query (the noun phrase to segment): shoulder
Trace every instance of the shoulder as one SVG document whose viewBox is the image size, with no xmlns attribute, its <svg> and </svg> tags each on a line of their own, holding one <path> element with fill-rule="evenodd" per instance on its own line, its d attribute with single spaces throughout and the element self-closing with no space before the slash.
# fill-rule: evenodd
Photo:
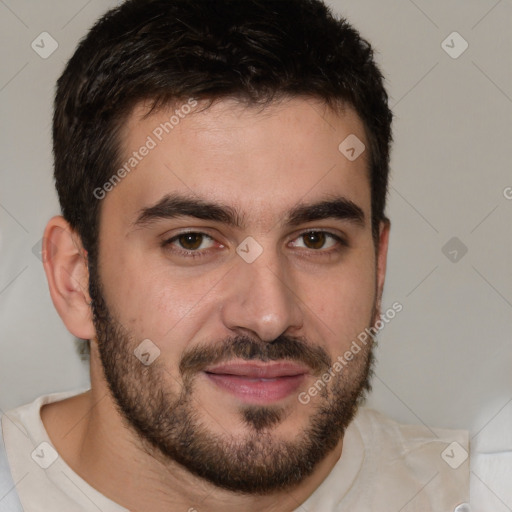
<svg viewBox="0 0 512 512">
<path fill-rule="evenodd" d="M 423 424 L 417 425 L 402 424 L 385 415 L 374 410 L 362 407 L 358 412 L 354 420 L 354 426 L 360 433 L 364 447 L 365 457 L 362 474 L 374 491 L 370 491 L 372 506 L 376 506 L 383 496 L 396 501 L 394 506 L 403 511 L 424 510 L 438 510 L 455 511 L 460 504 L 469 502 L 469 471 L 468 448 L 469 440 L 467 431 L 435 428 Z"/>
<path fill-rule="evenodd" d="M 387 442 L 388 448 L 403 454 L 412 451 L 428 449 L 431 453 L 439 455 L 450 443 L 458 443 L 465 451 L 467 456 L 469 441 L 469 433 L 465 430 L 444 429 L 422 424 L 402 424 L 375 410 L 363 407 L 358 412 L 354 421 L 362 436 L 368 440 L 377 438 Z"/>
<path fill-rule="evenodd" d="M 35 465 L 31 455 L 34 449 L 43 441 L 50 443 L 47 433 L 41 419 L 40 411 L 43 405 L 59 401 L 82 392 L 84 390 L 74 390 L 43 395 L 30 402 L 23 404 L 0 415 L 0 512 L 23 512 L 22 502 L 26 507 L 27 499 L 32 499 L 33 490 L 38 486 L 47 490 L 48 484 L 45 473 L 40 477 L 38 472 L 34 470 Z M 24 479 L 22 486 L 17 485 Z M 46 496 L 50 495 L 46 491 Z"/>
<path fill-rule="evenodd" d="M 484 424 L 472 438 L 471 455 L 471 466 L 472 470 L 471 481 L 472 510 L 476 512 L 512 510 L 512 400 L 509 400 L 499 411 L 492 416 L 491 421 L 487 417 L 488 411 L 483 412 Z"/>
</svg>

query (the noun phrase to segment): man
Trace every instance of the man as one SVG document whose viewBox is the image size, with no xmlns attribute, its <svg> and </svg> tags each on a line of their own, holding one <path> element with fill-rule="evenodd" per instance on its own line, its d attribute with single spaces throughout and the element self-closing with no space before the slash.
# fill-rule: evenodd
<svg viewBox="0 0 512 512">
<path fill-rule="evenodd" d="M 346 21 L 336 19 L 319 0 L 131 0 L 105 15 L 82 41 L 58 82 L 54 121 L 55 178 L 63 215 L 50 220 L 44 233 L 44 265 L 54 306 L 70 332 L 90 345 L 91 390 L 51 394 L 3 416 L 3 474 L 17 485 L 7 498 L 13 510 L 189 511 L 461 511 L 468 498 L 468 462 L 453 468 L 440 456 L 448 447 L 467 449 L 466 433 L 400 425 L 373 411 L 359 407 L 370 387 L 374 337 L 379 328 L 402 309 L 398 302 L 384 310 L 381 304 L 390 224 L 385 214 L 391 123 L 382 76 L 374 62 L 371 48 Z"/>
</svg>

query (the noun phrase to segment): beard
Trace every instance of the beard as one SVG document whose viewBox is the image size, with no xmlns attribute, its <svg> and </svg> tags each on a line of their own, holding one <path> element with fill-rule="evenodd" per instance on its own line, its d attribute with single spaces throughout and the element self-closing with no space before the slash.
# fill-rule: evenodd
<svg viewBox="0 0 512 512">
<path fill-rule="evenodd" d="M 179 375 L 172 375 L 160 357 L 147 367 L 133 354 L 141 340 L 134 338 L 114 316 L 105 301 L 96 265 L 90 265 L 90 289 L 98 348 L 105 378 L 118 411 L 126 426 L 135 434 L 144 450 L 167 467 L 176 462 L 191 473 L 219 487 L 233 492 L 260 495 L 294 487 L 312 474 L 317 466 L 338 444 L 360 405 L 370 390 L 374 359 L 372 344 L 368 343 L 340 373 L 318 393 L 307 425 L 298 430 L 294 440 L 278 440 L 272 429 L 286 418 L 286 410 L 281 406 L 249 405 L 238 408 L 247 433 L 236 436 L 224 428 L 222 433 L 213 432 L 201 416 L 208 418 L 207 412 L 193 395 L 196 377 L 208 366 L 238 358 L 245 360 L 266 361 L 290 360 L 306 364 L 314 375 L 320 376 L 328 371 L 333 362 L 322 347 L 314 346 L 299 338 L 281 336 L 269 343 L 243 336 L 238 336 L 194 347 L 184 351 L 179 362 Z M 371 321 L 375 321 L 376 307 L 374 303 Z"/>
</svg>

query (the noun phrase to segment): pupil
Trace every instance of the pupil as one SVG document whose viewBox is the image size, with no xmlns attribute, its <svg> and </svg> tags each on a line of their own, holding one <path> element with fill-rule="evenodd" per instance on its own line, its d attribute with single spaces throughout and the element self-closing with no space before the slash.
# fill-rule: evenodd
<svg viewBox="0 0 512 512">
<path fill-rule="evenodd" d="M 202 239 L 202 235 L 198 234 L 190 233 L 191 234 L 187 234 L 181 235 L 180 240 L 180 244 L 186 249 L 190 250 L 197 249 L 201 244 Z"/>
<path fill-rule="evenodd" d="M 325 241 L 325 233 L 321 232 L 313 232 L 305 235 L 305 243 L 307 247 L 318 249 L 322 247 L 324 245 Z"/>
</svg>

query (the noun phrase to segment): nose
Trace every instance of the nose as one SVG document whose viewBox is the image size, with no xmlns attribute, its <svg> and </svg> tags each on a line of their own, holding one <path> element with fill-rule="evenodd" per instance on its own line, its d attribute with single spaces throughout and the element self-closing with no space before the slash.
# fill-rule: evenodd
<svg viewBox="0 0 512 512">
<path fill-rule="evenodd" d="M 278 255 L 270 255 L 267 249 L 261 256 L 251 263 L 240 259 L 229 274 L 228 291 L 222 306 L 222 321 L 227 328 L 241 334 L 247 334 L 248 330 L 252 336 L 256 336 L 263 341 L 270 342 L 286 332 L 290 335 L 301 329 L 303 321 L 302 309 L 294 286 L 285 267 L 285 263 L 279 261 Z"/>
</svg>

